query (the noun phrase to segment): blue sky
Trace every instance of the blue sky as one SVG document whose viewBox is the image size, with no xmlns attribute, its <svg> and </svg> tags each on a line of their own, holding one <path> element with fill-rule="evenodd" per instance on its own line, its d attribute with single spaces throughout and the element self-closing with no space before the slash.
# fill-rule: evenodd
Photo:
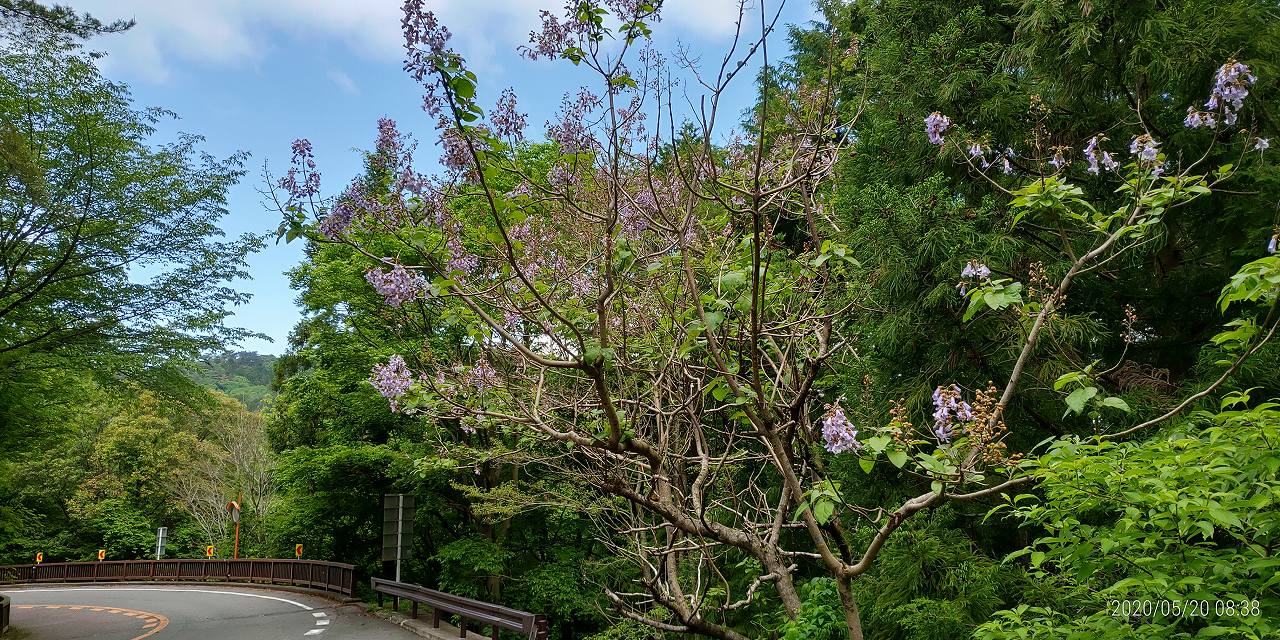
<svg viewBox="0 0 1280 640">
<path fill-rule="evenodd" d="M 206 136 L 205 150 L 221 158 L 240 150 L 249 152 L 248 175 L 229 193 L 229 210 L 223 226 L 228 235 L 274 230 L 280 219 L 263 206 L 264 162 L 276 175 L 288 168 L 290 142 L 304 136 L 313 142 L 326 196 L 339 192 L 360 169 L 360 149 L 371 147 L 378 117 L 390 116 L 427 146 L 435 139 L 431 123 L 420 109 L 422 91 L 401 69 L 400 1 L 388 0 L 82 0 L 72 5 L 101 19 L 136 18 L 138 25 L 126 33 L 92 39 L 90 48 L 108 53 L 100 65 L 109 78 L 129 84 L 137 106 L 159 106 L 175 111 L 181 119 L 161 128 L 161 137 L 180 130 Z M 566 63 L 522 60 L 515 52 L 538 22 L 538 8 L 560 9 L 560 0 L 442 0 L 428 3 L 454 35 L 453 43 L 480 78 L 482 104 L 490 104 L 504 87 L 514 88 L 534 136 L 554 113 L 562 95 L 587 81 Z M 300 316 L 285 271 L 303 260 L 301 243 L 272 245 L 249 260 L 253 279 L 235 286 L 254 295 L 252 302 L 235 309 L 234 324 L 270 335 L 275 341 L 249 340 L 240 348 L 279 355 L 287 348 L 287 335 Z M 738 10 L 736 0 L 668 0 L 654 34 L 659 48 L 668 53 L 680 44 L 706 64 L 716 62 L 729 42 Z M 816 16 L 808 1 L 791 0 L 783 11 L 783 23 L 805 23 Z M 750 102 L 751 77 L 745 74 L 727 105 L 735 115 Z M 771 56 L 785 55 L 785 30 L 771 40 Z M 433 159 L 435 154 L 423 147 L 418 156 Z M 748 10 L 758 12 L 758 0 L 749 0 Z"/>
</svg>

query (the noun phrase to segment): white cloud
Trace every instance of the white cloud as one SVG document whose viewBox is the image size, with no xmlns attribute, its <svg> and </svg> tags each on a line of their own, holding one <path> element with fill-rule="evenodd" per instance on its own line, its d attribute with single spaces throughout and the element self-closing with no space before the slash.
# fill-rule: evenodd
<svg viewBox="0 0 1280 640">
<path fill-rule="evenodd" d="M 701 37 L 723 37 L 731 35 L 735 30 L 735 24 L 739 16 L 739 0 L 671 0 L 664 5 L 662 15 L 664 24 L 673 24 L 683 30 Z M 744 33 L 753 33 L 752 27 L 758 25 L 758 2 L 747 0 Z"/>
<path fill-rule="evenodd" d="M 357 95 L 361 92 L 353 80 L 343 71 L 336 69 L 330 69 L 327 75 L 338 87 L 346 93 L 352 95 Z"/>
<path fill-rule="evenodd" d="M 286 43 L 273 38 L 280 31 L 299 39 L 319 39 L 341 44 L 357 55 L 375 61 L 400 61 L 402 53 L 399 0 L 131 0 L 80 0 L 75 6 L 102 19 L 135 18 L 138 25 L 124 34 L 95 39 L 90 46 L 110 52 L 106 64 L 147 81 L 164 82 L 182 62 L 228 66 L 253 65 Z M 537 28 L 539 8 L 560 9 L 562 0 L 437 0 L 428 4 L 453 33 L 456 45 L 479 70 L 497 63 L 495 56 L 508 52 L 526 41 L 530 30 Z M 738 0 L 668 0 L 664 12 L 664 24 L 674 27 L 679 37 L 718 38 L 731 34 L 738 11 Z"/>
</svg>

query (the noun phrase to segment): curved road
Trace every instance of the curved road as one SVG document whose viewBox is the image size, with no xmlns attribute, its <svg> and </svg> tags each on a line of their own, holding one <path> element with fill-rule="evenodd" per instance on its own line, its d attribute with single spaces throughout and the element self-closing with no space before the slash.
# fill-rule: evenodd
<svg viewBox="0 0 1280 640">
<path fill-rule="evenodd" d="M 232 638 L 246 640 L 406 640 L 419 637 L 388 622 L 369 616 L 355 606 L 345 606 L 320 597 L 265 589 L 213 586 L 171 586 L 121 585 L 117 586 L 74 586 L 42 588 L 7 588 L 0 591 L 12 599 L 12 623 L 15 640 L 144 640 L 201 640 L 213 638 Z"/>
</svg>

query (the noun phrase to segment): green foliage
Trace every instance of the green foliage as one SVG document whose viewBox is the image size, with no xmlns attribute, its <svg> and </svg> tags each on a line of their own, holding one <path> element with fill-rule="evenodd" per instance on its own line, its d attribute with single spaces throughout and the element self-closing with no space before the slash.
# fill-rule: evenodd
<svg viewBox="0 0 1280 640">
<path fill-rule="evenodd" d="M 231 280 L 247 276 L 245 257 L 262 245 L 253 234 L 223 241 L 219 220 L 225 215 L 226 190 L 242 176 L 242 153 L 219 161 L 199 151 L 200 137 L 184 134 L 169 144 L 153 145 L 149 139 L 164 111 L 135 109 L 124 86 L 103 78 L 90 55 L 61 35 L 9 25 L 0 45 L 0 132 L 6 143 L 0 183 L 0 232 L 6 239 L 0 270 L 0 367 L 7 379 L 23 375 L 24 370 L 54 364 L 88 370 L 105 378 L 125 376 L 138 380 L 154 379 L 156 369 L 250 335 L 224 325 L 230 307 L 246 300 L 248 296 L 227 286 Z"/>
<path fill-rule="evenodd" d="M 472 536 L 455 540 L 441 547 L 432 558 L 442 569 L 438 579 L 442 589 L 457 594 L 472 597 L 480 596 L 480 583 L 475 578 L 500 575 L 510 557 L 510 552 L 489 539 Z"/>
<path fill-rule="evenodd" d="M 799 614 L 794 618 L 783 623 L 778 630 L 784 640 L 836 640 L 847 637 L 844 615 L 836 585 L 831 578 L 816 578 L 802 585 L 801 591 L 804 601 Z"/>
<path fill-rule="evenodd" d="M 1029 465 L 1039 480 L 1041 495 L 1019 495 L 997 509 L 1046 534 L 1005 560 L 1029 559 L 1032 572 L 1054 581 L 1071 600 L 1052 607 L 1020 607 L 1007 610 L 979 629 L 978 638 L 1167 638 L 1227 636 L 1242 638 L 1268 638 L 1280 631 L 1280 575 L 1275 550 L 1280 541 L 1279 479 L 1280 405 L 1264 402 L 1251 408 L 1202 413 L 1150 440 L 1118 443 L 1079 439 L 1060 442 Z M 1154 602 L 1154 612 L 1129 619 L 1114 614 L 1120 601 Z M 1241 603 L 1256 604 L 1257 612 L 1244 616 Z M 1207 615 L 1194 608 L 1190 601 L 1208 602 Z M 1231 615 L 1222 608 L 1227 600 L 1234 602 Z M 1171 603 L 1177 603 L 1183 613 L 1174 615 Z M 1247 396 L 1236 396 L 1234 402 L 1247 403 Z"/>
<path fill-rule="evenodd" d="M 7 20 L 23 20 L 34 26 L 83 38 L 103 34 L 124 32 L 136 24 L 133 20 L 119 19 L 109 23 L 104 23 L 89 14 L 78 14 L 69 6 L 56 4 L 48 5 L 32 0 L 0 0 L 0 16 Z"/>
<path fill-rule="evenodd" d="M 290 549 L 300 542 L 317 558 L 342 558 L 371 570 L 378 566 L 382 532 L 382 514 L 381 495 L 395 492 L 395 479 L 408 475 L 410 460 L 386 446 L 351 444 L 318 448 L 300 447 L 281 454 L 275 474 L 285 495 L 281 507 L 273 512 L 271 527 L 274 547 L 278 550 Z"/>
</svg>

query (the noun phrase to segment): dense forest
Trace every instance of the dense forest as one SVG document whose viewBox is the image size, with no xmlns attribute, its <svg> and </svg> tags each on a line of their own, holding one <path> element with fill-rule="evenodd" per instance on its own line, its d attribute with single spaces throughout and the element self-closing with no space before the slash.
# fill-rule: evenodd
<svg viewBox="0 0 1280 640">
<path fill-rule="evenodd" d="M 662 27 L 660 3 L 586 0 L 543 14 L 522 55 L 577 67 L 596 84 L 568 92 L 554 119 L 535 132 L 512 91 L 488 85 L 450 45 L 450 34 L 420 0 L 404 2 L 405 71 L 422 84 L 428 135 L 387 119 L 370 124 L 363 171 L 335 187 L 304 138 L 264 187 L 281 217 L 278 238 L 305 245 L 305 260 L 287 272 L 303 314 L 280 358 L 235 350 L 250 331 L 228 326 L 229 308 L 244 298 L 230 286 L 264 236 L 222 237 L 228 187 L 244 178 L 243 157 L 210 158 L 195 134 L 158 146 L 149 139 L 162 113 L 134 105 L 125 86 L 104 77 L 83 41 L 130 28 L 30 2 L 0 2 L 0 487 L 0 564 L 66 559 L 151 557 L 156 526 L 169 526 L 172 558 L 230 549 L 226 500 L 243 495 L 242 556 L 289 557 L 300 542 L 308 557 L 355 563 L 365 575 L 381 575 L 381 495 L 408 492 L 419 504 L 405 580 L 548 615 L 555 639 L 634 640 L 693 636 L 728 639 L 1278 638 L 1280 618 L 1280 349 L 1271 341 L 1280 322 L 1280 169 L 1270 148 L 1280 87 L 1280 8 L 1267 0 L 1077 1 L 820 0 L 813 24 L 774 24 L 774 9 L 744 5 L 733 50 L 702 54 L 695 82 L 675 83 L 691 57 L 654 51 L 648 37 Z M 757 96 L 744 114 L 721 109 L 728 87 L 747 83 Z M 1202 601 L 1208 612 L 1130 610 L 1122 603 Z"/>
<path fill-rule="evenodd" d="M 260 411 L 272 393 L 272 386 L 275 376 L 276 356 L 239 351 L 219 353 L 198 362 L 192 378 L 199 385 L 225 394 L 238 401 L 251 411 Z"/>
</svg>

